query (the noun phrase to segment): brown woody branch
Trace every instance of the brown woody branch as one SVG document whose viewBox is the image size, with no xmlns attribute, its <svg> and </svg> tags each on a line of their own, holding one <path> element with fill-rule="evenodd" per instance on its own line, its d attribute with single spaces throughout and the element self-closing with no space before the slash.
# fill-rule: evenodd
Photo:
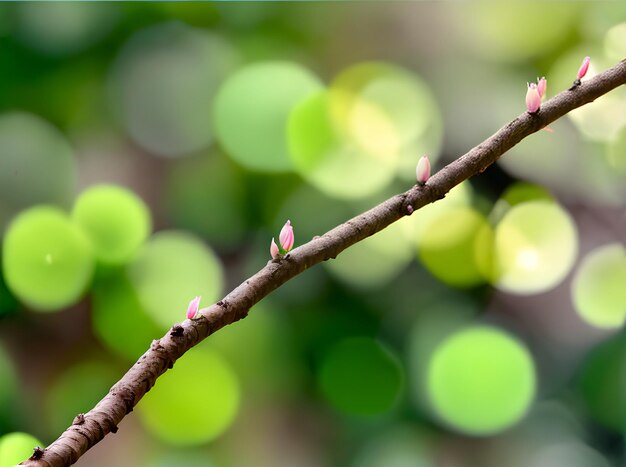
<svg viewBox="0 0 626 467">
<path fill-rule="evenodd" d="M 525 112 L 503 127 L 489 138 L 432 176 L 423 187 L 416 186 L 351 219 L 294 250 L 281 259 L 271 261 L 262 269 L 228 294 L 224 299 L 202 311 L 200 317 L 177 324 L 162 338 L 153 342 L 151 346 L 89 413 L 78 415 L 71 426 L 52 444 L 21 464 L 31 467 L 64 467 L 73 464 L 89 449 L 111 432 L 115 433 L 119 424 L 156 382 L 157 378 L 170 368 L 188 350 L 219 329 L 245 317 L 252 306 L 290 279 L 316 264 L 334 258 L 350 246 L 380 231 L 411 212 L 442 198 L 455 186 L 467 179 L 482 172 L 507 151 L 527 136 L 543 128 L 572 110 L 591 102 L 621 85 L 626 84 L 626 58 L 612 68 L 578 86 L 559 94 L 544 104 L 535 116 Z"/>
</svg>

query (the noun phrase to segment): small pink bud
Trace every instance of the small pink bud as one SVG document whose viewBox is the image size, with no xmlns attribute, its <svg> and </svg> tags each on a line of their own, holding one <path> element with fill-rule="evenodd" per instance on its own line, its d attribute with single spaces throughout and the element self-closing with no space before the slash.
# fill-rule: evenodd
<svg viewBox="0 0 626 467">
<path fill-rule="evenodd" d="M 289 219 L 282 228 L 279 235 L 279 241 L 282 248 L 285 252 L 289 252 L 293 247 L 295 238 L 293 228 Z"/>
<path fill-rule="evenodd" d="M 539 94 L 540 98 L 543 98 L 546 92 L 547 85 L 547 81 L 544 76 L 541 78 L 537 78 L 537 91 Z"/>
<path fill-rule="evenodd" d="M 196 315 L 198 311 L 201 298 L 201 296 L 197 296 L 192 300 L 190 301 L 186 315 L 188 319 L 193 319 Z"/>
<path fill-rule="evenodd" d="M 279 249 L 274 239 L 273 237 L 271 242 L 270 249 L 271 258 L 276 259 L 281 256 L 280 255 Z"/>
<path fill-rule="evenodd" d="M 419 160 L 416 169 L 416 177 L 418 185 L 424 185 L 430 177 L 431 168 L 429 158 L 426 156 L 422 156 Z"/>
<path fill-rule="evenodd" d="M 526 96 L 526 104 L 528 112 L 532 114 L 536 113 L 540 109 L 541 97 L 539 93 L 537 88 L 537 84 L 533 83 L 528 84 L 528 88 Z"/>
<path fill-rule="evenodd" d="M 590 62 L 590 57 L 588 56 L 586 57 L 585 57 L 578 71 L 577 75 L 577 79 L 579 80 L 583 78 L 586 74 L 588 70 Z"/>
</svg>

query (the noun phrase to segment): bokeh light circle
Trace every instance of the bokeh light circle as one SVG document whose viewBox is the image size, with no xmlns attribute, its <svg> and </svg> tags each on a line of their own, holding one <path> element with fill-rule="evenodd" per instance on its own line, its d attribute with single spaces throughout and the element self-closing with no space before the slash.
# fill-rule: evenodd
<svg viewBox="0 0 626 467">
<path fill-rule="evenodd" d="M 522 294 L 533 294 L 549 290 L 559 284 L 571 270 L 578 252 L 578 239 L 575 225 L 569 214 L 557 204 L 549 201 L 540 200 L 517 204 L 506 213 L 495 229 L 494 260 L 495 275 L 493 285 L 502 290 Z"/>
<path fill-rule="evenodd" d="M 625 124 L 608 146 L 606 153 L 606 162 L 612 172 L 620 177 L 621 185 L 622 187 L 626 185 L 626 120 Z M 622 195 L 621 200 L 626 199 L 626 189 L 622 190 Z M 626 106 L 626 97 L 624 100 Z"/>
<path fill-rule="evenodd" d="M 127 189 L 112 185 L 98 185 L 88 189 L 79 195 L 75 203 L 72 213 L 72 218 L 82 229 L 90 240 L 94 254 L 99 261 L 106 264 L 123 264 L 130 259 L 149 234 L 151 229 L 151 222 L 149 210 L 143 201 L 136 195 Z"/>
<path fill-rule="evenodd" d="M 578 382 L 578 392 L 581 397 L 583 405 L 590 416 L 598 423 L 621 434 L 626 431 L 626 370 L 626 340 L 623 335 L 618 335 L 612 339 L 604 342 L 592 350 L 580 366 Z"/>
<path fill-rule="evenodd" d="M 623 111 L 626 101 L 626 89 L 617 88 L 612 92 L 602 96 L 595 100 L 593 105 L 586 105 L 573 110 L 567 114 L 567 118 L 574 124 L 585 140 L 605 143 L 613 140 L 626 123 L 626 116 Z M 556 89 L 567 89 L 571 84 L 582 61 L 585 56 L 592 56 L 587 74 L 582 80 L 583 84 L 601 71 L 614 65 L 613 61 L 605 58 L 603 53 L 597 48 L 584 47 L 576 49 L 559 57 L 549 71 L 546 76 L 550 76 L 550 86 Z"/>
<path fill-rule="evenodd" d="M 249 315 L 236 326 L 228 326 L 211 336 L 204 345 L 216 351 L 226 359 L 236 373 L 242 385 L 242 392 L 254 399 L 260 395 L 267 395 L 271 400 L 278 395 L 291 394 L 301 381 L 299 375 L 295 373 L 294 367 L 299 361 L 295 351 L 296 339 L 291 326 L 284 321 L 273 305 L 268 305 L 267 309 L 261 304 L 257 304 Z"/>
<path fill-rule="evenodd" d="M 457 28 L 474 52 L 492 60 L 505 61 L 522 61 L 548 54 L 562 46 L 570 35 L 578 20 L 584 5 L 576 3 L 542 3 L 541 14 L 537 14 L 537 9 L 522 2 L 504 3 L 485 0 L 466 3 L 456 10 L 457 20 L 462 27 Z"/>
<path fill-rule="evenodd" d="M 142 355 L 154 339 L 158 338 L 162 333 L 162 326 L 158 326 L 143 308 L 136 291 L 124 274 L 101 278 L 96 281 L 92 289 L 91 301 L 92 323 L 94 333 L 102 343 L 114 352 L 129 361 L 134 361 Z"/>
<path fill-rule="evenodd" d="M 606 33 L 604 40 L 604 50 L 607 56 L 610 60 L 619 61 L 626 55 L 626 22 L 622 22 L 610 28 Z"/>
<path fill-rule="evenodd" d="M 466 181 L 456 186 L 449 191 L 444 198 L 433 203 L 428 204 L 412 214 L 397 222 L 401 227 L 405 237 L 411 240 L 413 244 L 419 245 L 424 232 L 427 232 L 431 223 L 435 221 L 439 216 L 449 210 L 453 210 L 460 207 L 467 207 L 471 204 L 474 194 L 470 183 Z"/>
<path fill-rule="evenodd" d="M 570 180 L 586 178 L 580 163 L 583 158 L 588 156 L 583 152 L 584 148 L 584 143 L 579 132 L 568 119 L 553 123 L 553 127 L 560 137 L 556 139 L 553 134 L 546 131 L 540 131 L 522 141 L 510 150 L 510 154 L 499 159 L 497 164 L 516 179 L 520 179 L 537 184 L 551 190 L 571 196 L 584 191 L 584 182 L 572 184 Z"/>
<path fill-rule="evenodd" d="M 433 94 L 424 81 L 411 71 L 392 64 L 381 62 L 364 62 L 346 68 L 333 79 L 328 91 L 328 108 L 333 126 L 343 138 L 355 145 L 358 149 L 395 165 L 398 175 L 407 180 L 412 180 L 416 161 L 416 154 L 428 153 L 432 163 L 436 164 L 442 137 L 442 120 L 439 108 Z"/>
<path fill-rule="evenodd" d="M 121 371 L 108 361 L 86 357 L 57 373 L 53 382 L 46 390 L 46 419 L 50 433 L 56 434 L 62 432 L 69 426 L 76 415 L 80 413 L 85 413 L 93 408 L 107 393 L 110 388 L 121 375 Z"/>
<path fill-rule="evenodd" d="M 237 249 L 241 246 L 246 229 L 245 206 L 245 192 L 247 185 L 243 177 L 243 171 L 221 153 L 211 153 L 185 159 L 171 168 L 166 189 L 166 200 L 169 217 L 177 228 L 189 230 L 200 235 L 217 248 Z"/>
<path fill-rule="evenodd" d="M 514 206 L 524 202 L 540 200 L 550 201 L 554 201 L 553 195 L 543 186 L 526 182 L 515 182 L 506 189 L 500 198 L 510 206 Z"/>
<path fill-rule="evenodd" d="M 476 435 L 487 435 L 496 433 L 519 421 L 525 414 L 532 402 L 535 392 L 535 370 L 531 355 L 522 343 L 501 330 L 487 326 L 473 326 L 454 333 L 440 343 L 433 353 L 428 367 L 427 386 L 433 410 L 449 427 L 465 433 Z"/>
<path fill-rule="evenodd" d="M 394 177 L 397 164 L 397 151 L 387 152 L 376 151 L 371 148 L 361 147 L 353 141 L 342 138 L 333 125 L 330 114 L 328 95 L 325 91 L 309 96 L 294 107 L 288 119 L 288 137 L 289 151 L 295 167 L 299 174 L 309 183 L 329 196 L 345 199 L 360 198 L 374 193 L 385 187 Z"/>
<path fill-rule="evenodd" d="M 546 201 L 555 202 L 553 195 L 547 189 L 542 186 L 526 182 L 515 182 L 507 188 L 493 206 L 489 216 L 491 223 L 497 223 L 504 217 L 511 207 L 525 202 L 541 200 Z"/>
<path fill-rule="evenodd" d="M 68 204 L 73 196 L 76 174 L 73 149 L 63 135 L 49 123 L 34 115 L 18 112 L 0 115 L 0 189 L 0 227 L 17 212 L 34 204 L 47 203 L 63 206 Z"/>
<path fill-rule="evenodd" d="M 113 26 L 118 16 L 118 6 L 112 3 L 49 2 L 35 3 L 25 3 L 16 5 L 15 11 L 17 30 L 17 35 L 34 48 L 50 55 L 60 55 L 72 53 L 85 49 L 109 32 Z"/>
<path fill-rule="evenodd" d="M 460 206 L 448 209 L 438 214 L 436 218 L 431 220 L 424 229 L 418 242 L 418 254 L 423 266 L 437 278 L 447 284 L 459 287 L 470 287 L 486 282 L 491 274 L 493 232 L 485 217 L 473 208 Z"/>
<path fill-rule="evenodd" d="M 403 383 L 403 374 L 399 361 L 389 350 L 374 339 L 363 337 L 343 339 L 329 350 L 322 361 L 318 375 L 319 384 L 323 394 L 332 405 L 341 411 L 351 415 L 372 416 L 387 412 L 394 406 L 398 399 Z"/>
<path fill-rule="evenodd" d="M 614 243 L 595 249 L 584 258 L 577 271 L 572 286 L 572 299 L 576 310 L 583 319 L 590 324 L 602 328 L 612 328 L 621 327 L 626 320 L 626 250 L 622 244 Z"/>
<path fill-rule="evenodd" d="M 409 145 L 429 127 L 432 119 L 439 116 L 437 107 L 431 92 L 423 81 L 409 71 L 397 66 L 380 62 L 367 62 L 354 65 L 344 70 L 334 79 L 329 88 L 329 105 L 333 121 L 339 130 L 348 135 L 360 146 L 374 152 L 395 152 Z"/>
<path fill-rule="evenodd" d="M 414 258 L 413 242 L 405 234 L 400 221 L 389 226 L 385 229 L 344 251 L 334 260 L 323 263 L 325 268 L 346 284 L 363 289 L 370 289 L 383 287 L 398 276 Z"/>
<path fill-rule="evenodd" d="M 46 447 L 38 439 L 29 434 L 21 432 L 13 432 L 0 436 L 0 467 L 14 467 L 19 463 L 29 458 L 33 453 L 34 447 Z"/>
<path fill-rule="evenodd" d="M 426 383 L 432 354 L 445 338 L 458 331 L 466 328 L 475 322 L 475 317 L 483 312 L 485 306 L 469 294 L 459 291 L 447 289 L 443 291 L 432 291 L 430 300 L 426 299 L 423 303 L 415 303 L 412 308 L 414 318 L 411 323 L 407 323 L 403 328 L 410 327 L 407 350 L 412 390 L 411 399 L 414 404 L 421 412 L 430 410 L 430 397 Z M 420 282 L 420 291 L 424 289 Z M 427 293 L 420 293 L 421 298 Z"/>
<path fill-rule="evenodd" d="M 81 230 L 73 224 L 67 215 L 59 209 L 48 206 L 36 206 L 25 211 L 15 218 L 8 228 L 3 242 L 3 271 L 8 287 L 22 302 L 39 311 L 55 311 L 73 304 L 78 300 L 91 280 L 94 268 L 94 260 L 89 242 Z"/>
<path fill-rule="evenodd" d="M 163 231 L 154 235 L 143 245 L 134 259 L 128 266 L 128 276 L 136 291 L 143 309 L 164 331 L 174 323 L 185 319 L 185 311 L 190 300 L 196 296 L 202 296 L 202 305 L 213 303 L 218 299 L 223 287 L 223 275 L 221 263 L 213 251 L 199 239 L 191 234 L 175 231 Z"/>
<path fill-rule="evenodd" d="M 178 157 L 203 149 L 213 142 L 211 109 L 216 90 L 222 81 L 235 67 L 238 59 L 234 48 L 221 37 L 206 31 L 175 22 L 154 26 L 138 33 L 124 46 L 115 64 L 112 76 L 112 91 L 125 127 L 135 141 L 153 154 L 165 157 Z"/>
<path fill-rule="evenodd" d="M 248 169 L 269 172 L 291 171 L 292 165 L 288 151 L 286 134 L 288 117 L 294 106 L 310 95 L 322 89 L 321 81 L 304 67 L 292 62 L 271 61 L 255 63 L 242 68 L 227 79 L 220 88 L 215 100 L 214 111 L 215 126 L 217 137 L 229 156 Z"/>
<path fill-rule="evenodd" d="M 233 422 L 237 414 L 240 401 L 240 389 L 238 381 L 229 364 L 217 352 L 196 348 L 186 353 L 184 357 L 178 360 L 173 369 L 161 376 L 158 383 L 142 400 L 137 410 L 146 429 L 159 439 L 171 444 L 189 446 L 205 443 L 221 435 Z"/>
</svg>

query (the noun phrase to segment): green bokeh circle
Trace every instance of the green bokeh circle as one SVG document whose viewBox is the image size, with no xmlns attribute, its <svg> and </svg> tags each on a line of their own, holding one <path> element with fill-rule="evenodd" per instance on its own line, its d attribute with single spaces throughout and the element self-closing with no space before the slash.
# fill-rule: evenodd
<svg viewBox="0 0 626 467">
<path fill-rule="evenodd" d="M 428 154 L 433 165 L 437 162 L 443 134 L 443 125 L 440 111 L 435 98 L 428 86 L 421 78 L 410 70 L 386 62 L 362 62 L 350 66 L 340 72 L 332 81 L 328 90 L 329 112 L 334 128 L 362 152 L 376 155 L 380 165 L 394 163 L 397 175 L 407 182 L 414 181 L 417 155 Z"/>
<path fill-rule="evenodd" d="M 47 55 L 58 56 L 72 54 L 86 49 L 104 36 L 111 30 L 119 16 L 119 6 L 112 3 L 84 3 L 46 2 L 41 4 L 27 3 L 19 4 L 15 10 L 13 19 L 16 30 L 16 34 L 21 40 L 34 49 Z"/>
<path fill-rule="evenodd" d="M 109 389 L 122 374 L 115 367 L 107 361 L 89 358 L 82 360 L 58 373 L 53 383 L 47 388 L 46 397 L 46 414 L 50 436 L 55 436 L 62 432 L 69 426 L 76 415 L 80 413 L 85 413 L 93 408 L 107 393 Z"/>
<path fill-rule="evenodd" d="M 235 250 L 241 247 L 247 228 L 245 190 L 249 187 L 243 178 L 243 171 L 221 153 L 211 153 L 192 157 L 178 163 L 169 171 L 166 189 L 166 199 L 168 216 L 176 227 L 194 232 L 207 239 L 210 243 L 218 248 Z"/>
<path fill-rule="evenodd" d="M 211 304 L 219 298 L 223 284 L 223 275 L 221 263 L 213 251 L 198 238 L 190 234 L 176 231 L 163 231 L 154 235 L 143 245 L 135 258 L 128 266 L 128 276 L 135 289 L 144 310 L 164 331 L 175 323 L 184 320 L 189 301 L 198 295 L 202 296 L 201 306 Z"/>
<path fill-rule="evenodd" d="M 395 174 L 398 161 L 397 151 L 375 152 L 359 145 L 340 135 L 333 126 L 330 113 L 328 94 L 323 92 L 310 95 L 295 106 L 289 117 L 287 128 L 289 151 L 296 170 L 310 184 L 329 196 L 344 199 L 353 199 L 371 195 L 382 189 L 392 181 Z"/>
<path fill-rule="evenodd" d="M 580 374 L 578 384 L 578 389 L 584 406 L 593 419 L 603 426 L 616 431 L 622 435 L 626 432 L 626 340 L 623 335 L 619 335 L 614 338 L 602 343 L 592 350 L 580 366 Z"/>
<path fill-rule="evenodd" d="M 573 266 L 578 250 L 578 240 L 576 227 L 571 217 L 564 209 L 554 202 L 540 200 L 517 204 L 510 209 L 496 227 L 494 248 L 495 274 L 494 278 L 495 286 L 504 291 L 525 294 L 539 293 L 553 288 L 563 280 Z"/>
<path fill-rule="evenodd" d="M 141 419 L 147 430 L 163 441 L 176 445 L 190 446 L 205 443 L 218 437 L 231 425 L 238 411 L 240 398 L 240 390 L 238 381 L 230 366 L 216 352 L 196 348 L 189 351 L 182 359 L 178 360 L 173 370 L 167 372 L 160 378 L 158 383 L 142 400 L 137 409 Z"/>
<path fill-rule="evenodd" d="M 149 152 L 158 156 L 171 158 L 185 156 L 204 149 L 213 143 L 211 110 L 218 87 L 239 61 L 238 54 L 231 44 L 221 36 L 202 28 L 194 28 L 180 21 L 173 21 L 145 28 L 133 35 L 121 50 L 111 73 L 111 91 L 124 126 L 135 141 Z"/>
<path fill-rule="evenodd" d="M 621 327 L 626 320 L 626 251 L 623 245 L 616 243 L 603 246 L 591 252 L 583 259 L 572 284 L 572 298 L 576 310 L 586 322 L 600 328 L 614 328 Z"/>
<path fill-rule="evenodd" d="M 129 361 L 134 361 L 140 357 L 149 346 L 153 339 L 159 338 L 162 333 L 162 329 L 154 323 L 150 316 L 145 312 L 133 287 L 126 277 L 121 275 L 104 278 L 96 281 L 92 290 L 92 322 L 94 333 L 108 348 Z"/>
<path fill-rule="evenodd" d="M 29 458 L 33 453 L 34 448 L 38 446 L 42 448 L 45 446 L 42 443 L 30 434 L 19 432 L 13 432 L 0 437 L 0 467 L 13 467 L 17 464 Z"/>
<path fill-rule="evenodd" d="M 540 200 L 550 201 L 554 201 L 554 197 L 547 189 L 542 186 L 526 182 L 516 182 L 508 187 L 500 198 L 510 206 L 514 206 L 524 202 Z"/>
<path fill-rule="evenodd" d="M 5 222 L 20 211 L 35 204 L 48 203 L 63 206 L 68 205 L 73 195 L 76 173 L 73 150 L 66 138 L 54 127 L 46 121 L 34 115 L 20 112 L 2 114 L 0 118 L 0 227 L 4 226 Z"/>
<path fill-rule="evenodd" d="M 248 169 L 272 172 L 289 171 L 291 167 L 287 146 L 287 119 L 293 107 L 303 99 L 322 88 L 321 82 L 306 69 L 294 63 L 277 61 L 258 63 L 246 66 L 235 73 L 222 85 L 217 94 L 214 105 L 214 118 L 217 137 L 230 157 Z"/>
<path fill-rule="evenodd" d="M 484 283 L 491 275 L 493 232 L 485 217 L 475 210 L 469 207 L 456 207 L 441 213 L 426 226 L 419 240 L 418 251 L 420 259 L 426 268 L 437 278 L 447 284 L 460 287 L 469 287 Z"/>
<path fill-rule="evenodd" d="M 621 179 L 626 185 L 626 126 L 625 124 L 612 141 L 608 145 L 606 153 L 606 162 L 610 170 L 614 172 L 617 176 L 621 175 Z M 626 118 L 625 119 L 624 118 L 626 124 Z"/>
<path fill-rule="evenodd" d="M 419 77 L 409 71 L 398 66 L 382 62 L 364 62 L 352 66 L 344 70 L 334 79 L 329 88 L 329 105 L 332 118 L 338 128 L 352 137 L 356 143 L 371 150 L 389 150 L 393 147 L 397 150 L 408 147 L 422 136 L 440 116 L 435 99 L 428 87 Z"/>
<path fill-rule="evenodd" d="M 94 260 L 89 242 L 81 230 L 71 222 L 67 215 L 59 209 L 48 206 L 37 206 L 22 212 L 10 225 L 5 235 L 3 249 L 3 270 L 9 289 L 22 301 L 34 309 L 41 311 L 54 311 L 74 304 L 81 296 L 91 279 L 94 267 Z"/>
<path fill-rule="evenodd" d="M 496 2 L 488 0 L 480 0 L 466 3 L 454 10 L 458 17 L 458 23 L 464 25 L 457 30 L 465 35 L 462 39 L 473 51 L 489 60 L 498 61 L 521 62 L 536 57 L 552 53 L 560 48 L 571 36 L 585 8 L 582 3 L 561 3 L 555 2 L 536 4 L 530 4 L 523 2 Z"/>
<path fill-rule="evenodd" d="M 449 426 L 464 433 L 479 435 L 487 435 L 497 433 L 515 423 L 523 417 L 532 402 L 535 391 L 535 373 L 533 360 L 527 349 L 520 342 L 498 329 L 486 326 L 474 326 L 452 334 L 434 350 L 428 369 L 428 391 L 434 412 Z"/>
<path fill-rule="evenodd" d="M 364 337 L 345 339 L 329 350 L 322 363 L 318 376 L 319 384 L 323 394 L 332 405 L 343 412 L 353 415 L 369 416 L 378 415 L 388 411 L 394 406 L 398 399 L 403 383 L 403 374 L 400 364 L 397 359 L 389 350 L 373 339 Z"/>
<path fill-rule="evenodd" d="M 397 278 L 414 258 L 413 242 L 405 235 L 400 221 L 391 225 L 387 228 L 373 236 L 369 237 L 343 252 L 335 260 L 322 263 L 324 267 L 343 282 L 358 288 L 370 290 L 377 287 L 384 287 Z"/>
<path fill-rule="evenodd" d="M 114 265 L 122 264 L 130 260 L 133 255 L 149 234 L 151 229 L 151 222 L 149 210 L 143 201 L 132 192 L 124 188 L 112 185 L 98 185 L 85 190 L 77 199 L 72 212 L 72 218 L 82 229 L 90 240 L 96 258 L 103 263 Z"/>
</svg>

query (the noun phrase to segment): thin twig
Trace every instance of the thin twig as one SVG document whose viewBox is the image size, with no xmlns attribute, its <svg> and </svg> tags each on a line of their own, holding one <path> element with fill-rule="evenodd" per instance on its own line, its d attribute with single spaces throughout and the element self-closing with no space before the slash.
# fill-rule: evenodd
<svg viewBox="0 0 626 467">
<path fill-rule="evenodd" d="M 621 85 L 626 84 L 626 58 L 612 68 L 598 75 L 572 90 L 565 91 L 544 103 L 537 114 L 523 113 L 482 143 L 432 176 L 424 186 L 416 186 L 387 200 L 290 252 L 282 259 L 270 261 L 266 266 L 231 292 L 221 301 L 203 310 L 196 319 L 177 324 L 163 337 L 152 345 L 93 409 L 76 420 L 62 435 L 42 452 L 21 464 L 31 467 L 64 467 L 73 464 L 89 449 L 111 432 L 116 432 L 118 423 L 130 412 L 161 375 L 170 368 L 185 352 L 222 327 L 246 317 L 250 308 L 264 297 L 290 279 L 316 264 L 334 258 L 350 246 L 380 231 L 409 213 L 444 197 L 454 186 L 483 171 L 507 151 L 527 136 L 538 131 L 572 110 L 591 102 Z"/>
</svg>

